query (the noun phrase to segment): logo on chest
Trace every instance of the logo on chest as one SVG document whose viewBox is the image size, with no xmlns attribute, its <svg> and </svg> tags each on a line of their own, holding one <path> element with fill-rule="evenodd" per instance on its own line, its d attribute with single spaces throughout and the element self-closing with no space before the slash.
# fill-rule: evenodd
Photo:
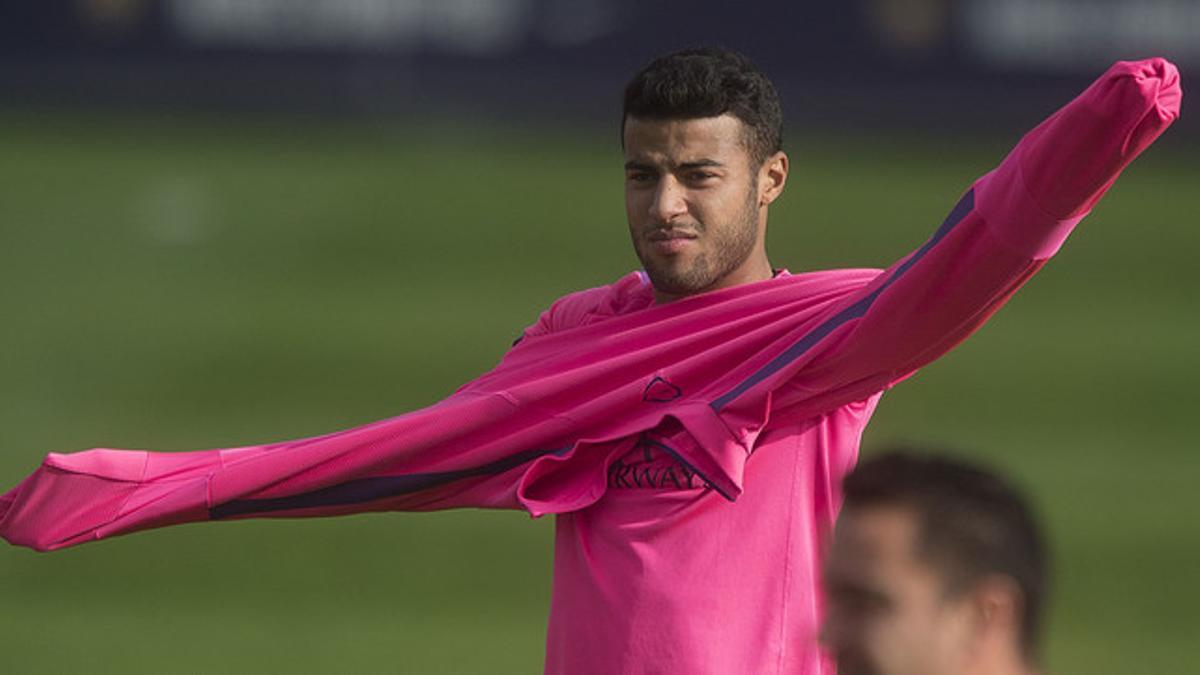
<svg viewBox="0 0 1200 675">
<path fill-rule="evenodd" d="M 612 463 L 608 468 L 607 485 L 609 489 L 689 490 L 707 488 L 707 482 L 685 463 L 681 461 L 670 447 L 662 443 L 642 436 L 632 450 Z"/>
</svg>

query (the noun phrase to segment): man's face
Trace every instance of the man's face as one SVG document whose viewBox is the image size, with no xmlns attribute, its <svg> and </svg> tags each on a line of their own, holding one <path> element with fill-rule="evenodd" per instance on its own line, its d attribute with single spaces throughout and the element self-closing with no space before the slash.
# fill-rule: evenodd
<svg viewBox="0 0 1200 675">
<path fill-rule="evenodd" d="M 679 120 L 646 120 L 628 117 L 624 131 L 626 212 L 635 251 L 661 299 L 670 299 L 771 277 L 764 246 L 765 208 L 759 177 L 761 167 L 753 164 L 743 140 L 744 123 L 729 114 L 717 117 Z"/>
<path fill-rule="evenodd" d="M 822 630 L 822 642 L 838 663 L 838 675 L 958 675 L 968 672 L 973 639 L 971 601 L 946 597 L 939 575 L 916 555 L 918 527 L 914 513 L 900 506 L 870 506 L 842 511 L 825 564 L 826 617 Z"/>
</svg>

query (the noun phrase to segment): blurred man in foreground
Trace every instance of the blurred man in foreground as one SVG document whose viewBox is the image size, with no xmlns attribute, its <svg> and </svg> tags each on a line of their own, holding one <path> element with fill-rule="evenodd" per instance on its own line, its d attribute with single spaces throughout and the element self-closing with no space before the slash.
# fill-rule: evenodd
<svg viewBox="0 0 1200 675">
<path fill-rule="evenodd" d="M 826 613 L 821 640 L 837 660 L 839 675 L 1026 675 L 1036 672 L 1040 630 L 1048 584 L 1045 546 L 1036 521 L 1020 493 L 996 473 L 948 458 L 894 452 L 863 461 L 843 482 L 844 503 L 825 565 Z"/>
</svg>

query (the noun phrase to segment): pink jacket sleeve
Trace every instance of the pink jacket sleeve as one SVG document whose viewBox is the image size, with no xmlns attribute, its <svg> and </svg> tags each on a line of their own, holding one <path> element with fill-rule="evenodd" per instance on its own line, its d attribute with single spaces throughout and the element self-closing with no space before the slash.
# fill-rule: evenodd
<svg viewBox="0 0 1200 675">
<path fill-rule="evenodd" d="M 809 340 L 806 366 L 774 390 L 774 409 L 790 405 L 798 415 L 814 414 L 872 395 L 940 356 L 976 329 L 1059 248 L 1076 224 L 1090 211 L 1123 169 L 1178 117 L 1181 98 L 1178 72 L 1171 63 L 1159 58 L 1135 62 L 1118 62 L 1081 94 L 1027 134 L 996 169 L 974 182 L 931 238 L 833 310 Z M 774 388 L 766 376 L 761 384 Z"/>
</svg>

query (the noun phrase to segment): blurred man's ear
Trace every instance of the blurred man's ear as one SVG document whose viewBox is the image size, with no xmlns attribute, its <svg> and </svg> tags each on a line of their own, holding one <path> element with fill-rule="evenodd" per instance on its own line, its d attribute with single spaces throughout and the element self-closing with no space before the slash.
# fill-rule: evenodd
<svg viewBox="0 0 1200 675">
<path fill-rule="evenodd" d="M 992 575 L 979 582 L 971 593 L 977 629 L 978 647 L 991 653 L 987 660 L 992 661 L 1002 655 L 1020 660 L 1022 651 L 1021 642 L 1021 627 L 1024 599 L 1019 586 L 1015 580 L 1003 575 Z"/>
<path fill-rule="evenodd" d="M 773 202 L 783 192 L 789 169 L 789 158 L 783 151 L 778 151 L 765 160 L 759 171 L 759 206 L 766 206 Z"/>
</svg>

